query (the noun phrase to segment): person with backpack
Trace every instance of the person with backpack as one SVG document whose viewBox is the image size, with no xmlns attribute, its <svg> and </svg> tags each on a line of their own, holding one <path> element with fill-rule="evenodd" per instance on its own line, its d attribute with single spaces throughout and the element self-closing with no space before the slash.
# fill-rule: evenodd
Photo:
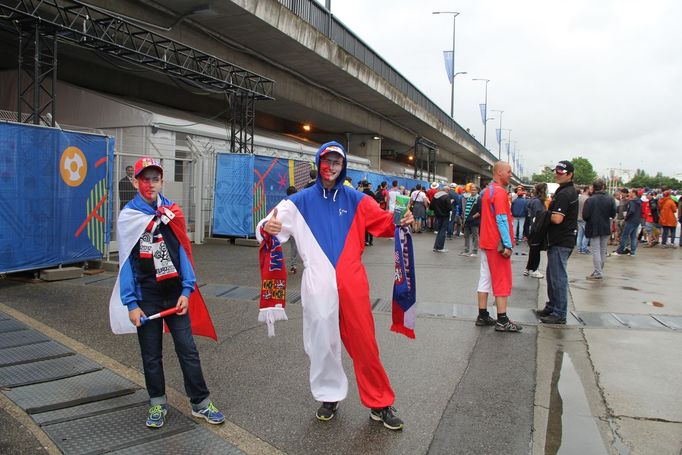
<svg viewBox="0 0 682 455">
<path fill-rule="evenodd" d="M 531 221 L 531 226 L 528 237 L 529 249 L 527 265 L 522 275 L 540 279 L 545 277 L 538 269 L 540 262 L 540 255 L 542 250 L 546 248 L 546 236 L 548 223 L 541 221 L 547 217 L 540 216 L 546 212 L 545 202 L 547 198 L 547 183 L 540 183 L 535 185 L 534 191 L 534 195 L 528 204 L 527 210 Z"/>
<path fill-rule="evenodd" d="M 583 218 L 585 222 L 585 235 L 590 241 L 592 248 L 593 272 L 585 278 L 588 280 L 595 281 L 602 280 L 604 275 L 603 270 L 607 253 L 607 248 L 611 230 L 611 221 L 616 215 L 616 209 L 613 198 L 605 192 L 605 183 L 603 179 L 597 178 L 592 182 L 593 195 L 587 199 L 583 208 Z"/>
<path fill-rule="evenodd" d="M 425 222 L 426 214 L 426 210 L 429 204 L 429 201 L 425 193 L 422 189 L 421 184 L 417 184 L 414 190 L 410 196 L 410 208 L 413 214 L 414 220 L 412 229 L 414 233 L 421 233 L 423 224 Z"/>
<path fill-rule="evenodd" d="M 432 252 L 445 253 L 449 251 L 445 247 L 445 243 L 447 227 L 452 207 L 447 189 L 447 186 L 434 194 L 433 198 L 430 205 L 434 212 L 434 216 L 435 224 L 434 229 L 437 233 Z"/>
<path fill-rule="evenodd" d="M 382 181 L 379 187 L 375 193 L 374 197 L 377 202 L 382 210 L 387 210 L 388 204 L 388 198 L 387 183 L 386 181 Z"/>
<path fill-rule="evenodd" d="M 559 184 L 549 208 L 550 220 L 547 235 L 547 266 L 546 270 L 547 292 L 549 300 L 544 309 L 537 312 L 541 322 L 547 324 L 566 324 L 566 318 L 568 306 L 568 279 L 567 262 L 576 244 L 578 211 L 579 207 L 577 191 L 573 182 L 574 166 L 570 161 L 562 160 L 555 167 L 555 181 Z"/>
<path fill-rule="evenodd" d="M 656 191 L 651 191 L 648 195 L 648 212 L 646 222 L 646 227 L 648 235 L 648 244 L 644 247 L 655 247 L 659 242 L 658 240 L 660 235 L 659 214 L 659 200 Z"/>
</svg>

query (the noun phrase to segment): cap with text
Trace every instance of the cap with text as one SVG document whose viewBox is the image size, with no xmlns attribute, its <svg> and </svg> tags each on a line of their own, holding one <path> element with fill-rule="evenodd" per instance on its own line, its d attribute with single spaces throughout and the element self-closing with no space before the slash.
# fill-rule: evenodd
<svg viewBox="0 0 682 455">
<path fill-rule="evenodd" d="M 556 173 L 563 174 L 570 173 L 574 173 L 574 167 L 573 165 L 570 161 L 564 160 L 558 162 L 554 169 Z"/>
<path fill-rule="evenodd" d="M 163 169 L 161 165 L 159 160 L 148 156 L 146 156 L 137 160 L 134 166 L 134 176 L 136 177 L 146 169 L 150 168 L 154 168 L 158 169 L 163 176 Z"/>
</svg>

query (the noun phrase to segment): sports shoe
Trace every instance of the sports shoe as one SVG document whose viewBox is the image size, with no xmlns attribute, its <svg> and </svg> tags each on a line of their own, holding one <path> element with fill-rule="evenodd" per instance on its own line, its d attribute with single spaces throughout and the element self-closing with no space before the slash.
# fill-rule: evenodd
<svg viewBox="0 0 682 455">
<path fill-rule="evenodd" d="M 524 269 L 523 276 L 529 276 L 530 272 L 527 268 L 525 271 Z"/>
<path fill-rule="evenodd" d="M 317 410 L 316 415 L 317 419 L 321 421 L 327 421 L 331 420 L 334 416 L 338 408 L 339 402 L 323 402 L 319 409 Z"/>
<path fill-rule="evenodd" d="M 495 331 L 502 332 L 518 332 L 522 331 L 523 327 L 519 325 L 518 325 L 510 320 L 509 319 L 506 323 L 502 323 L 498 321 L 495 325 Z"/>
<path fill-rule="evenodd" d="M 587 280 L 594 281 L 603 280 L 603 276 L 600 276 L 592 274 L 592 275 L 585 276 Z"/>
<path fill-rule="evenodd" d="M 540 318 L 541 323 L 550 324 L 565 325 L 566 323 L 566 318 L 555 314 L 551 314 Z"/>
<path fill-rule="evenodd" d="M 165 421 L 165 417 L 167 414 L 167 410 L 165 405 L 159 404 L 150 407 L 148 411 L 148 416 L 146 422 L 146 426 L 150 428 L 160 428 L 164 425 Z"/>
<path fill-rule="evenodd" d="M 435 249 L 434 247 L 433 252 L 443 253 L 447 253 L 449 250 L 444 248 L 442 249 Z"/>
<path fill-rule="evenodd" d="M 476 257 L 479 255 L 475 252 L 472 253 L 468 256 L 472 257 Z"/>
<path fill-rule="evenodd" d="M 534 271 L 530 272 L 529 276 L 534 278 L 538 278 L 539 279 L 544 278 L 544 275 L 540 272 L 536 270 L 537 271 Z"/>
<path fill-rule="evenodd" d="M 538 318 L 545 317 L 551 315 L 552 311 L 552 310 L 547 307 L 546 307 L 541 310 L 533 310 L 533 311 Z"/>
<path fill-rule="evenodd" d="M 490 326 L 495 325 L 497 321 L 488 314 L 489 315 L 483 316 L 478 316 L 475 323 L 476 326 Z"/>
<path fill-rule="evenodd" d="M 610 254 L 613 256 L 622 256 L 626 254 L 624 253 L 619 253 L 616 251 L 615 251 Z"/>
<path fill-rule="evenodd" d="M 192 410 L 192 416 L 197 417 L 204 418 L 209 424 L 213 424 L 215 425 L 223 423 L 225 419 L 224 415 L 215 407 L 211 400 L 206 408 L 198 411 Z"/>
<path fill-rule="evenodd" d="M 381 421 L 385 427 L 391 430 L 402 430 L 404 426 L 403 422 L 400 418 L 396 416 L 396 409 L 392 406 L 388 406 L 383 408 L 377 409 L 371 409 L 370 418 L 375 421 Z"/>
<path fill-rule="evenodd" d="M 463 251 L 458 254 L 461 256 L 469 256 L 469 252 Z"/>
</svg>

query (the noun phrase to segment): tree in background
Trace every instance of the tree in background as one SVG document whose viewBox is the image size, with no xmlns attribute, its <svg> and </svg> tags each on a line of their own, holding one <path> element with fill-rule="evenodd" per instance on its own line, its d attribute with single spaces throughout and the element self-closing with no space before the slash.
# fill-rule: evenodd
<svg viewBox="0 0 682 455">
<path fill-rule="evenodd" d="M 554 177 L 554 168 L 549 166 L 544 166 L 541 172 L 536 174 L 533 174 L 531 178 L 532 183 L 541 183 L 554 182 L 555 178 Z"/>
<path fill-rule="evenodd" d="M 650 176 L 643 170 L 637 169 L 634 177 L 628 184 L 629 187 L 644 188 L 659 189 L 666 186 L 672 189 L 682 189 L 682 183 L 675 178 L 663 176 L 662 172 L 658 172 L 655 176 Z"/>
<path fill-rule="evenodd" d="M 594 180 L 597 176 L 597 173 L 595 172 L 591 163 L 588 159 L 581 157 L 574 157 L 571 161 L 575 169 L 573 180 L 576 184 L 583 185 L 590 185 Z"/>
</svg>

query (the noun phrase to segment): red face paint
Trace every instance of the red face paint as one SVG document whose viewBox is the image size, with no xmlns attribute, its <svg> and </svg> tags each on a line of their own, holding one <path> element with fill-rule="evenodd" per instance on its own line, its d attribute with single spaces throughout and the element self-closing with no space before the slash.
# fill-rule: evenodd
<svg viewBox="0 0 682 455">
<path fill-rule="evenodd" d="M 148 201 L 152 201 L 155 197 L 153 184 L 151 180 L 143 178 L 139 178 L 138 181 L 138 188 L 141 195 L 144 199 Z"/>
</svg>

